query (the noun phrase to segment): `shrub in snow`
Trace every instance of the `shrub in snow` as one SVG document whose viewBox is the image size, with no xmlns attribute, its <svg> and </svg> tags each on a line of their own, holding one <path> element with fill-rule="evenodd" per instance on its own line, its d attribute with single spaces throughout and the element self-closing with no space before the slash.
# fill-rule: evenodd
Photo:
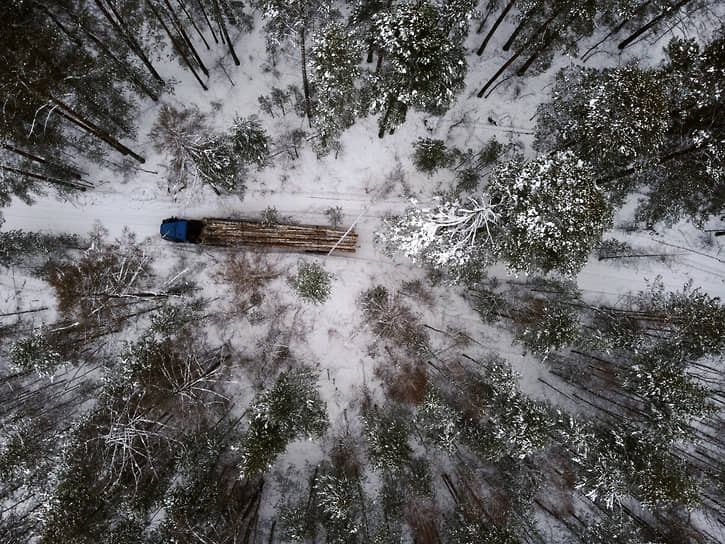
<svg viewBox="0 0 725 544">
<path fill-rule="evenodd" d="M 431 175 L 441 168 L 449 167 L 452 160 L 452 156 L 449 152 L 443 140 L 426 138 L 420 138 L 413 144 L 414 150 L 412 160 L 416 168 L 420 171 Z"/>
<path fill-rule="evenodd" d="M 274 386 L 255 400 L 250 409 L 251 414 L 249 426 L 242 439 L 241 456 L 241 467 L 243 475 L 247 477 L 268 470 L 278 455 L 282 453 L 290 442 L 301 437 L 321 437 L 328 427 L 325 403 L 321 400 L 317 387 L 318 374 L 309 367 L 304 367 L 281 373 Z"/>
<path fill-rule="evenodd" d="M 337 206 L 338 207 L 331 207 L 325 210 L 325 214 L 327 217 L 330 224 L 333 228 L 337 228 L 342 224 L 343 220 L 343 213 L 341 207 Z"/>
<path fill-rule="evenodd" d="M 408 442 L 411 431 L 410 423 L 407 418 L 407 414 L 398 409 L 393 405 L 389 404 L 380 409 L 376 406 L 366 409 L 362 415 L 364 426 L 363 434 L 368 445 L 368 456 L 373 468 L 379 470 L 395 470 L 409 462 L 412 455 L 412 450 Z"/>
<path fill-rule="evenodd" d="M 533 352 L 544 357 L 552 350 L 557 350 L 576 341 L 580 330 L 580 324 L 577 312 L 571 307 L 551 301 L 545 301 L 540 313 L 535 321 L 522 329 L 517 335 L 517 339 L 525 346 Z"/>
<path fill-rule="evenodd" d="M 264 226 L 270 226 L 279 222 L 279 214 L 277 208 L 273 206 L 267 206 L 261 213 L 261 224 Z"/>
<path fill-rule="evenodd" d="M 528 272 L 539 270 L 544 272 L 555 271 L 572 276 L 580 271 L 593 248 L 599 245 L 603 233 L 611 224 L 612 211 L 603 191 L 594 182 L 592 169 L 570 152 L 559 152 L 529 161 L 517 159 L 499 165 L 490 176 L 488 189 L 492 203 L 496 203 L 500 214 L 501 234 L 497 241 L 497 248 L 512 270 Z"/>
<path fill-rule="evenodd" d="M 52 376 L 55 371 L 66 363 L 61 354 L 42 332 L 35 332 L 27 337 L 17 341 L 11 349 L 10 358 L 11 363 L 18 371 L 33 371 L 42 376 Z"/>
<path fill-rule="evenodd" d="M 332 274 L 327 272 L 320 264 L 313 262 L 305 262 L 301 261 L 298 265 L 297 274 L 288 278 L 289 283 L 301 299 L 317 304 L 323 303 L 329 296 L 331 292 L 331 286 Z"/>
</svg>

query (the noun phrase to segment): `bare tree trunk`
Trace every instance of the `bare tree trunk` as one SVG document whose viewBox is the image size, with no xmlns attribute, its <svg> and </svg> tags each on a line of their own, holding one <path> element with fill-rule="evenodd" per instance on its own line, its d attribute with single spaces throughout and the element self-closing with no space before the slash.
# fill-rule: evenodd
<svg viewBox="0 0 725 544">
<path fill-rule="evenodd" d="M 168 0 L 163 0 L 167 8 L 172 23 L 179 33 L 189 49 L 192 53 L 204 75 L 209 76 L 209 73 L 201 57 L 194 46 L 184 28 L 178 16 Z"/>
<path fill-rule="evenodd" d="M 606 41 L 607 39 L 621 31 L 624 26 L 630 21 L 631 21 L 634 16 L 626 18 L 622 21 L 601 39 L 587 50 L 580 58 L 584 61 L 588 60 L 589 55 L 600 45 Z M 652 2 L 648 0 L 636 7 L 635 13 L 639 12 Z"/>
<path fill-rule="evenodd" d="M 518 36 L 526 25 L 530 16 L 531 16 L 532 12 L 526 12 L 517 26 L 502 47 L 502 51 L 508 51 L 511 47 Z"/>
<path fill-rule="evenodd" d="M 107 132 L 76 112 L 71 108 L 53 97 L 48 98 L 61 109 L 61 115 L 89 133 L 93 134 L 113 147 L 123 154 L 130 156 L 140 163 L 145 163 L 145 159 L 121 143 Z"/>
<path fill-rule="evenodd" d="M 506 16 L 515 4 L 516 0 L 510 0 L 494 23 L 484 39 L 481 45 L 477 51 L 477 55 L 480 56 L 484 51 L 488 43 Z"/>
<path fill-rule="evenodd" d="M 645 33 L 663 19 L 679 10 L 682 7 L 692 0 L 681 0 L 678 4 L 667 10 L 666 10 L 636 31 L 618 45 L 618 49 L 622 50 L 630 45 L 632 42 Z"/>
<path fill-rule="evenodd" d="M 177 0 L 177 2 L 186 16 L 189 21 L 196 32 L 208 50 L 212 50 L 210 46 L 194 19 L 186 7 L 182 0 Z"/>
<path fill-rule="evenodd" d="M 76 179 L 81 180 L 82 176 L 81 172 L 74 166 L 55 164 L 48 162 L 47 159 L 43 158 L 20 149 L 10 144 L 3 144 L 3 148 L 31 160 L 48 166 L 66 170 L 68 170 L 70 175 Z"/>
<path fill-rule="evenodd" d="M 159 21 L 172 43 L 174 47 L 185 62 L 187 66 L 205 91 L 209 89 L 208 88 L 197 73 L 184 51 L 182 46 L 172 34 L 168 26 L 151 0 L 147 4 Z"/>
<path fill-rule="evenodd" d="M 198 4 L 199 8 L 201 11 L 216 44 L 220 42 L 219 41 L 209 18 L 204 7 L 204 0 L 198 0 L 197 4 Z"/>
<path fill-rule="evenodd" d="M 154 101 L 158 101 L 158 95 L 148 87 L 128 65 L 109 50 L 107 46 L 89 30 L 83 24 L 74 21 L 74 25 L 80 29 L 86 37 L 92 41 L 100 51 L 118 65 L 132 83 L 135 85 Z M 72 42 L 79 48 L 83 45 L 82 40 L 76 35 L 69 31 L 48 7 L 35 2 L 32 6 L 36 6 L 45 13 Z M 67 12 L 70 17 L 73 17 L 73 13 Z"/>
<path fill-rule="evenodd" d="M 129 34 L 125 31 L 126 24 L 112 3 L 108 3 L 114 16 L 113 17 L 101 2 L 101 0 L 94 0 L 95 4 L 122 38 L 129 48 L 142 62 L 157 81 L 165 86 L 165 81 L 156 70 L 146 55 L 138 42 Z"/>
<path fill-rule="evenodd" d="M 521 48 L 507 61 L 502 65 L 499 69 L 489 80 L 479 92 L 477 93 L 477 97 L 481 98 L 484 94 L 496 80 L 500 77 L 509 66 L 514 63 L 523 52 L 525 48 Z"/>
<path fill-rule="evenodd" d="M 0 169 L 13 173 L 35 179 L 48 183 L 61 186 L 80 191 L 86 191 L 88 187 L 92 187 L 92 185 L 87 186 L 82 184 L 63 180 L 29 172 L 0 164 Z M 5 314 L 9 316 L 13 314 Z M 23 313 L 22 311 L 17 313 Z"/>
<path fill-rule="evenodd" d="M 231 55 L 236 66 L 240 66 L 240 62 L 238 58 L 234 49 L 232 41 L 229 36 L 226 25 L 224 21 L 224 15 L 219 5 L 218 0 L 212 0 L 213 4 L 218 20 L 222 33 L 227 44 Z"/>
<path fill-rule="evenodd" d="M 480 99 L 485 93 L 504 71 L 515 62 L 518 58 L 531 44 L 538 36 L 556 17 L 560 13 L 557 9 L 543 24 L 521 48 L 494 74 L 479 92 L 477 95 Z"/>
<path fill-rule="evenodd" d="M 306 64 L 306 32 L 303 25 L 303 27 L 300 31 L 301 66 L 302 71 L 303 87 L 305 102 L 305 108 L 310 128 L 312 127 L 311 118 L 312 120 L 312 115 L 309 83 Z"/>
<path fill-rule="evenodd" d="M 494 5 L 496 3 L 495 0 L 488 0 L 486 11 L 482 18 L 476 31 L 477 34 L 480 34 L 483 30 L 490 16 L 495 8 Z"/>
</svg>

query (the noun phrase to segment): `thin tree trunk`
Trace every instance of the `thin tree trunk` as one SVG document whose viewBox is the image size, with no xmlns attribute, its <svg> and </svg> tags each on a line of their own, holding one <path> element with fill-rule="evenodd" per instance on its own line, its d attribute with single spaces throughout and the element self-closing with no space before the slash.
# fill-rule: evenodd
<svg viewBox="0 0 725 544">
<path fill-rule="evenodd" d="M 494 74 L 484 86 L 477 94 L 478 99 L 479 98 L 483 97 L 484 94 L 497 79 L 504 73 L 506 69 L 514 63 L 523 52 L 525 48 L 521 48 L 500 67 L 498 71 Z"/>
<path fill-rule="evenodd" d="M 312 120 L 312 115 L 309 83 L 306 64 L 306 32 L 304 26 L 300 31 L 301 68 L 302 70 L 303 87 L 305 102 L 305 108 L 310 128 L 312 127 L 311 118 Z"/>
<path fill-rule="evenodd" d="M 92 122 L 76 112 L 71 108 L 60 101 L 49 95 L 49 99 L 61 109 L 61 115 L 83 129 L 90 133 L 95 135 L 116 149 L 124 155 L 130 156 L 140 163 L 145 163 L 145 159 L 122 144 L 115 138 L 107 132 Z"/>
<path fill-rule="evenodd" d="M 480 34 L 483 30 L 490 16 L 495 8 L 492 7 L 496 2 L 489 0 L 486 11 L 480 22 L 478 27 L 476 31 L 477 34 Z"/>
<path fill-rule="evenodd" d="M 147 4 L 150 8 L 162 26 L 162 27 L 171 41 L 174 47 L 185 62 L 187 66 L 204 90 L 209 90 L 196 71 L 184 51 L 182 46 L 172 34 L 168 26 L 151 0 Z"/>
<path fill-rule="evenodd" d="M 625 25 L 634 18 L 634 14 L 632 16 L 625 19 L 610 31 L 607 35 L 592 46 L 582 55 L 579 57 L 586 62 L 590 53 L 612 36 L 620 32 Z M 652 0 L 648 0 L 638 6 L 634 12 L 636 14 L 650 4 Z"/>
<path fill-rule="evenodd" d="M 201 11 L 209 29 L 212 34 L 215 43 L 219 43 L 219 39 L 218 39 L 213 27 L 204 7 L 204 0 L 198 0 L 197 4 Z"/>
<path fill-rule="evenodd" d="M 663 156 L 659 158 L 658 164 L 664 164 L 678 157 L 683 156 L 700 149 L 698 146 L 692 145 L 691 146 Z M 638 170 L 632 166 L 616 174 L 597 180 L 597 183 L 606 183 L 620 179 L 628 175 L 635 173 Z"/>
<path fill-rule="evenodd" d="M 522 18 L 517 26 L 502 47 L 502 51 L 508 51 L 511 47 L 518 36 L 525 27 L 532 12 L 527 12 Z"/>
<path fill-rule="evenodd" d="M 522 77 L 524 75 L 539 56 L 546 48 L 550 46 L 554 39 L 554 35 L 549 35 L 551 36 L 547 37 L 541 47 L 536 50 L 524 63 L 517 71 L 516 74 L 518 77 Z"/>
<path fill-rule="evenodd" d="M 127 26 L 125 22 L 120 16 L 115 7 L 111 2 L 109 4 L 114 16 L 104 7 L 100 0 L 93 0 L 96 5 L 117 32 L 122 38 L 132 52 L 138 57 L 157 81 L 165 86 L 165 81 L 156 70 L 152 63 L 148 58 L 140 45 L 133 36 L 126 32 L 125 27 Z"/>
<path fill-rule="evenodd" d="M 47 159 L 37 156 L 13 146 L 9 144 L 4 144 L 3 148 L 33 161 L 52 167 L 69 170 L 70 175 L 76 179 L 81 180 L 82 176 L 80 172 L 75 167 L 55 164 L 48 162 Z"/>
<path fill-rule="evenodd" d="M 480 99 L 491 86 L 506 69 L 514 63 L 544 29 L 558 16 L 560 10 L 556 10 L 544 23 L 520 49 L 495 73 L 479 92 L 477 95 Z"/>
<path fill-rule="evenodd" d="M 374 39 L 371 34 L 368 40 L 368 46 L 366 62 L 368 63 L 372 63 L 374 56 Z"/>
<path fill-rule="evenodd" d="M 0 169 L 20 175 L 39 180 L 44 182 L 69 188 L 85 192 L 88 187 L 83 185 L 46 176 L 29 172 L 4 165 L 0 164 Z"/>
<path fill-rule="evenodd" d="M 544 42 L 516 72 L 517 77 L 522 77 L 528 70 L 535 61 L 552 43 L 556 39 L 556 34 L 553 32 L 549 32 L 545 28 L 544 33 L 545 38 Z M 572 22 L 573 18 L 569 18 L 565 23 L 563 27 L 567 27 Z"/>
<path fill-rule="evenodd" d="M 93 42 L 99 50 L 117 64 L 126 75 L 131 82 L 139 88 L 154 101 L 158 101 L 158 95 L 148 87 L 128 65 L 111 52 L 107 46 L 82 24 L 74 22 L 74 25 L 81 29 L 85 36 Z M 38 7 L 51 18 L 51 19 L 70 40 L 78 47 L 82 47 L 82 40 L 77 36 L 70 32 L 54 14 L 45 6 L 41 4 L 35 3 L 33 5 Z M 73 13 L 67 12 L 68 15 L 72 17 Z"/>
<path fill-rule="evenodd" d="M 178 5 L 179 5 L 189 21 L 196 32 L 208 50 L 212 50 L 210 46 L 203 34 L 188 10 L 182 0 L 177 0 Z"/>
<path fill-rule="evenodd" d="M 618 45 L 618 49 L 622 50 L 630 45 L 635 40 L 649 30 L 659 22 L 666 17 L 677 11 L 692 0 L 681 0 L 678 4 L 667 10 L 666 10 L 636 31 Z"/>
<path fill-rule="evenodd" d="M 510 0 L 510 1 L 496 20 L 484 39 L 481 45 L 477 51 L 478 56 L 482 55 L 488 43 L 506 16 L 515 4 L 516 0 Z"/>
<path fill-rule="evenodd" d="M 184 28 L 178 16 L 168 0 L 163 0 L 169 14 L 172 23 L 192 53 L 204 75 L 209 76 L 209 73 L 201 57 L 194 46 Z"/>
<path fill-rule="evenodd" d="M 231 55 L 236 66 L 240 66 L 240 62 L 238 58 L 234 49 L 232 41 L 229 36 L 226 25 L 224 21 L 224 15 L 219 5 L 218 0 L 212 0 L 213 2 L 214 9 L 216 13 L 221 30 L 225 40 L 226 41 Z"/>
<path fill-rule="evenodd" d="M 98 38 L 86 29 L 81 27 L 86 35 L 105 55 L 114 61 L 135 85 L 139 88 L 150 98 L 155 102 L 157 102 L 159 98 L 158 94 L 149 88 L 127 64 L 115 56 L 107 46 Z"/>
<path fill-rule="evenodd" d="M 380 125 L 379 130 L 378 136 L 381 140 L 383 138 L 387 127 L 388 120 L 394 104 L 394 99 L 390 98 Z"/>
</svg>

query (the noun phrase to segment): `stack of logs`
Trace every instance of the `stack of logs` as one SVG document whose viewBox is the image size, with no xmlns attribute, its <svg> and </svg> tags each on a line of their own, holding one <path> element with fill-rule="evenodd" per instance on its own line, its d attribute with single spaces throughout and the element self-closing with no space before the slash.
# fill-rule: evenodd
<svg viewBox="0 0 725 544">
<path fill-rule="evenodd" d="M 354 232 L 340 229 L 312 225 L 264 224 L 256 222 L 224 219 L 204 219 L 199 241 L 208 245 L 229 246 L 251 245 L 272 246 L 306 251 L 323 252 L 330 252 L 334 247 L 336 251 L 347 252 L 355 252 L 358 235 Z"/>
</svg>

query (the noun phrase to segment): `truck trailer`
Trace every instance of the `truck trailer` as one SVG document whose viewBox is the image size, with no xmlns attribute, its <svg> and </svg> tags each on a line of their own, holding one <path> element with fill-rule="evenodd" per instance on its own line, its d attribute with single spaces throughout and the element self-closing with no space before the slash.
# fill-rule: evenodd
<svg viewBox="0 0 725 544">
<path fill-rule="evenodd" d="M 299 251 L 327 253 L 331 251 L 354 252 L 357 244 L 357 234 L 351 229 L 341 229 L 315 225 L 273 224 L 244 220 L 209 218 L 194 220 L 172 217 L 163 220 L 159 231 L 163 238 L 170 241 L 230 247 L 255 246 L 269 246 Z"/>
</svg>

